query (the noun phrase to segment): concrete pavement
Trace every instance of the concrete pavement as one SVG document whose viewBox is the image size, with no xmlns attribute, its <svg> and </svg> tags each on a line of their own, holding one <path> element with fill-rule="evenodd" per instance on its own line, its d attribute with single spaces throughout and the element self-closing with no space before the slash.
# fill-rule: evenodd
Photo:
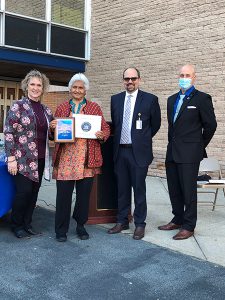
<svg viewBox="0 0 225 300">
<path fill-rule="evenodd" d="M 185 241 L 172 241 L 172 232 L 157 231 L 157 226 L 169 220 L 171 216 L 165 179 L 147 177 L 148 214 L 145 240 L 137 241 L 132 239 L 132 230 L 120 234 L 112 235 L 107 234 L 106 229 L 112 224 L 100 225 L 86 225 L 91 239 L 84 241 L 79 240 L 75 233 L 75 222 L 71 219 L 70 229 L 67 243 L 59 243 L 55 240 L 54 225 L 55 182 L 43 182 L 39 197 L 38 206 L 35 210 L 33 220 L 33 226 L 43 232 L 43 236 L 38 236 L 23 240 L 17 239 L 10 231 L 9 224 L 5 221 L 0 220 L 0 300 L 31 300 L 121 300 L 176 300 L 180 299 L 187 300 L 223 300 L 225 287 L 225 268 L 209 261 L 217 262 L 224 266 L 224 242 L 222 238 L 224 233 L 224 217 L 225 209 L 221 207 L 212 212 L 209 207 L 199 207 L 199 221 L 195 237 Z M 221 197 L 218 201 L 222 203 L 223 199 Z"/>
<path fill-rule="evenodd" d="M 148 176 L 146 182 L 147 191 L 148 213 L 146 230 L 146 234 L 144 240 L 153 244 L 167 248 L 207 261 L 219 264 L 225 267 L 225 256 L 224 252 L 225 246 L 225 198 L 222 191 L 220 189 L 215 211 L 212 211 L 212 203 L 209 202 L 213 199 L 213 194 L 199 194 L 198 215 L 198 221 L 194 237 L 181 241 L 176 241 L 171 238 L 178 231 L 171 231 L 167 232 L 158 230 L 157 227 L 170 221 L 172 217 L 171 208 L 166 180 L 162 178 Z M 43 180 L 38 203 L 41 206 L 55 210 L 55 202 L 56 192 L 54 179 L 50 183 Z M 131 229 L 123 232 L 125 234 L 132 236 L 134 228 L 134 224 L 131 224 Z M 111 224 L 105 224 L 100 226 L 107 229 L 113 225 Z M 208 202 L 208 204 L 200 204 L 203 200 Z"/>
</svg>

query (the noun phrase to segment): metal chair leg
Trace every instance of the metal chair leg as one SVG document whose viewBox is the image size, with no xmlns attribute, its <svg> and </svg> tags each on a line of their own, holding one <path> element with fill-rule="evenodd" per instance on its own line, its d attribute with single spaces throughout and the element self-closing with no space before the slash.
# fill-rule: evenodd
<svg viewBox="0 0 225 300">
<path fill-rule="evenodd" d="M 212 212 L 213 210 L 214 212 L 216 203 L 218 192 L 219 189 L 216 189 L 215 198 L 214 199 Z"/>
</svg>

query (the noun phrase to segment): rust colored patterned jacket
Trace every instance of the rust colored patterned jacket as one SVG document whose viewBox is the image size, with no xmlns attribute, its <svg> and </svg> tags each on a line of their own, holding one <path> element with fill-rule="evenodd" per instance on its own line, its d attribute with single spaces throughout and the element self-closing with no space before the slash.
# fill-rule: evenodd
<svg viewBox="0 0 225 300">
<path fill-rule="evenodd" d="M 87 141 L 88 157 L 87 156 L 88 163 L 88 167 L 91 168 L 101 167 L 103 162 L 101 151 L 101 143 L 99 140 L 95 139 L 88 139 Z M 87 103 L 83 110 L 84 114 L 91 115 L 97 115 L 102 117 L 101 128 L 104 134 L 104 142 L 107 140 L 110 134 L 110 128 L 109 126 L 104 119 L 102 111 L 100 107 L 97 103 L 86 100 L 88 102 Z M 71 107 L 69 103 L 69 101 L 65 101 L 57 107 L 55 114 L 55 117 L 69 117 L 71 112 Z M 54 166 L 59 149 L 60 145 L 60 143 L 55 143 L 55 147 L 52 159 L 52 165 Z"/>
</svg>

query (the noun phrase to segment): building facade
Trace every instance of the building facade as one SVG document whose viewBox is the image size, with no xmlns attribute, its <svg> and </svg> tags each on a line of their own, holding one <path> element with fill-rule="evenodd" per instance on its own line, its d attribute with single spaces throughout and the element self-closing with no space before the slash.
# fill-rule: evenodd
<svg viewBox="0 0 225 300">
<path fill-rule="evenodd" d="M 178 68 L 185 63 L 191 63 L 195 65 L 197 74 L 196 88 L 212 95 L 218 126 L 216 133 L 207 150 L 208 155 L 218 157 L 225 171 L 225 48 L 225 39 L 224 35 L 225 13 L 224 0 L 193 0 L 189 1 L 167 0 L 163 1 L 157 0 L 148 1 L 144 0 L 137 1 L 133 0 L 115 1 L 103 0 L 92 0 L 91 46 L 91 56 L 86 68 L 86 73 L 91 82 L 90 97 L 100 102 L 106 115 L 110 120 L 110 95 L 123 90 L 122 75 L 124 68 L 135 66 L 140 69 L 142 80 L 141 86 L 143 90 L 150 91 L 158 96 L 162 112 L 162 127 L 154 139 L 154 149 L 155 159 L 149 170 L 150 175 L 165 176 L 164 164 L 167 141 L 166 103 L 168 96 L 178 91 Z"/>
<path fill-rule="evenodd" d="M 53 84 L 66 85 L 72 74 L 79 72 L 85 72 L 85 63 L 90 57 L 90 22 L 91 2 L 88 0 L 36 0 L 35 2 L 22 0 L 18 1 L 14 0 L 0 0 L 0 135 L 1 137 L 4 122 L 7 112 L 13 100 L 20 98 L 22 94 L 19 83 L 24 76 L 32 69 L 37 69 L 45 73 Z"/>
<path fill-rule="evenodd" d="M 69 79 L 75 72 L 85 72 L 90 81 L 90 90 L 87 96 L 101 105 L 107 120 L 110 120 L 110 96 L 123 90 L 122 73 L 125 68 L 135 66 L 140 70 L 142 79 L 141 88 L 158 95 L 162 113 L 162 127 L 154 139 L 154 149 L 155 159 L 149 170 L 149 174 L 159 176 L 165 176 L 165 168 L 164 164 L 167 140 L 166 104 L 168 96 L 178 91 L 178 68 L 185 63 L 191 63 L 195 65 L 197 74 L 196 88 L 212 95 L 218 126 L 216 133 L 207 150 L 208 155 L 217 157 L 225 171 L 225 135 L 224 131 L 225 123 L 225 40 L 224 35 L 225 13 L 224 0 L 192 0 L 187 2 L 175 0 L 142 0 L 138 1 L 134 0 L 38 0 L 34 3 L 30 1 L 0 0 L 0 135 L 3 126 L 5 115 L 13 99 L 21 97 L 19 82 L 30 69 L 37 68 L 45 73 L 50 79 L 52 84 L 67 85 Z M 52 93 L 47 96 L 45 100 L 54 110 L 57 104 L 67 98 L 67 92 Z"/>
</svg>

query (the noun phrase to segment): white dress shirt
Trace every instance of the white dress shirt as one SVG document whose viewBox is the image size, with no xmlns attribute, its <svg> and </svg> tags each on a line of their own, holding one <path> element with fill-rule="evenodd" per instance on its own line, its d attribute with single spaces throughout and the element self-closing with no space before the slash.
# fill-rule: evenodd
<svg viewBox="0 0 225 300">
<path fill-rule="evenodd" d="M 131 100 L 131 111 L 129 123 L 129 144 L 132 144 L 131 136 L 131 132 L 132 122 L 134 109 L 135 105 L 138 92 L 138 89 L 132 93 L 130 93 L 126 92 L 124 104 L 123 116 L 124 116 L 124 112 L 126 104 L 127 98 L 127 97 L 131 95 L 132 96 L 130 102 Z M 123 127 L 123 124 L 122 125 Z"/>
</svg>

